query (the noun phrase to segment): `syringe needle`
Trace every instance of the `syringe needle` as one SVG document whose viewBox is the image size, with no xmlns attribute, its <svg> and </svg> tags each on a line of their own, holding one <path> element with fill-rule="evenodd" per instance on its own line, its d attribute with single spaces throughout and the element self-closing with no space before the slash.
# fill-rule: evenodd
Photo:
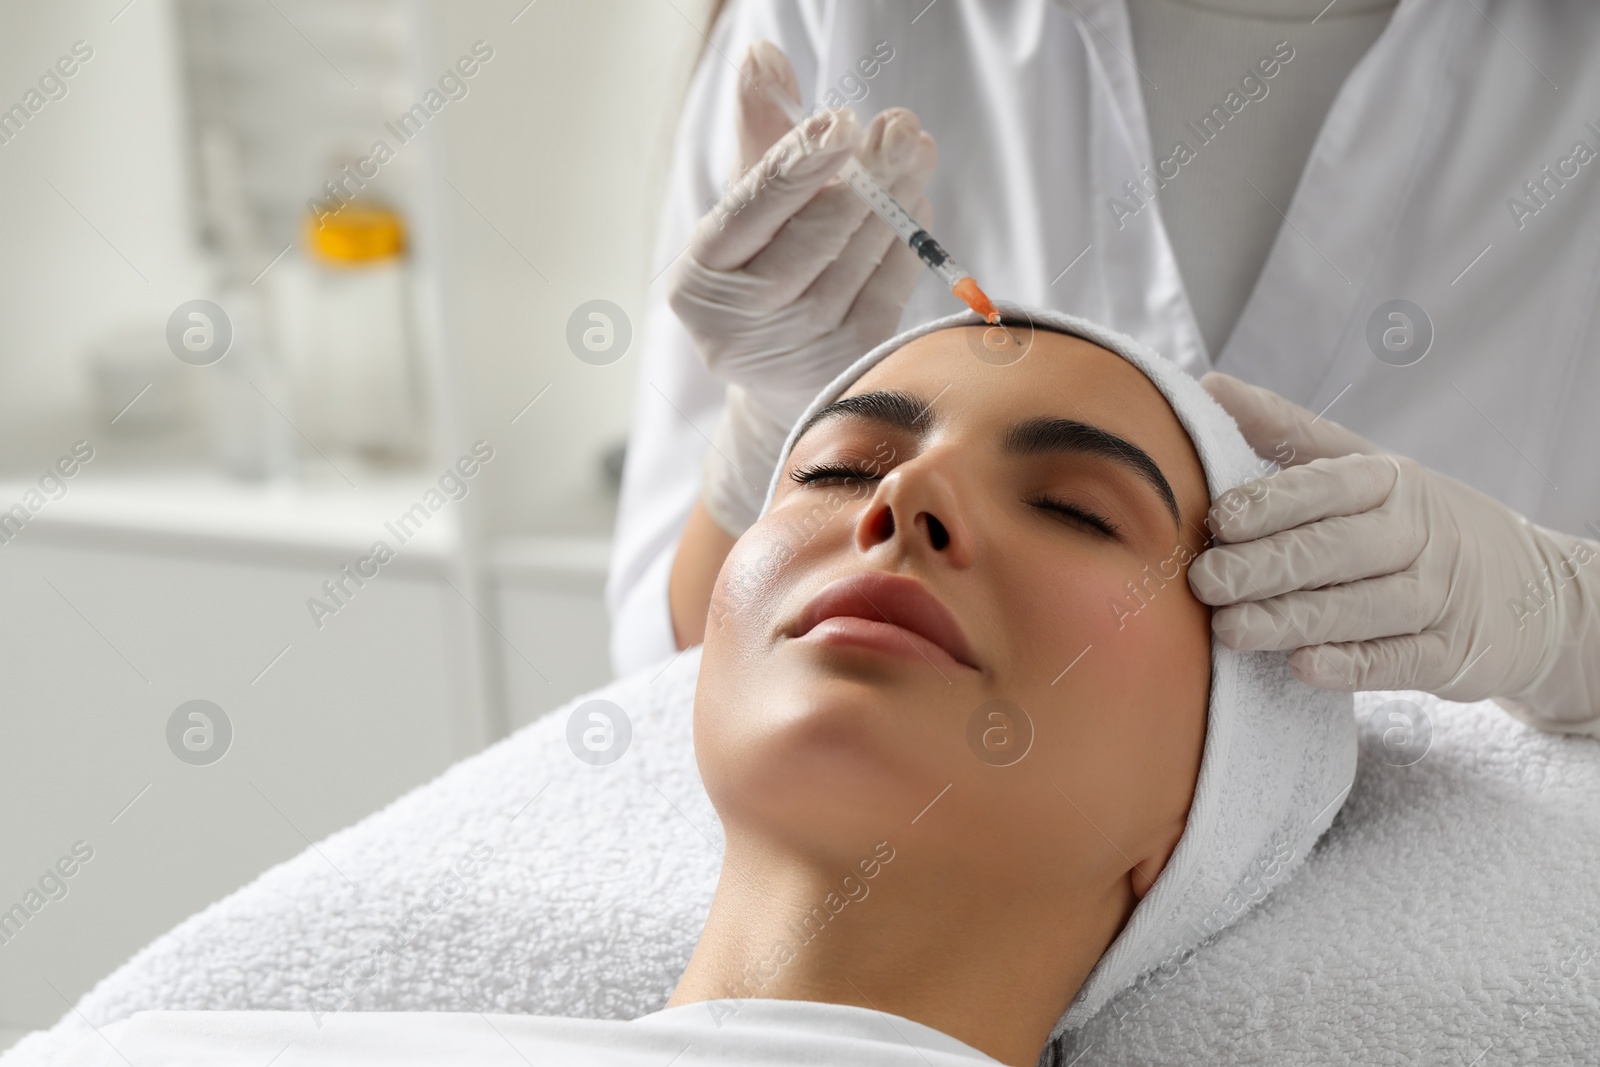
<svg viewBox="0 0 1600 1067">
<path fill-rule="evenodd" d="M 1012 342 L 1020 348 L 1023 344 L 1018 337 L 1002 322 L 997 319 L 993 324 L 998 327 L 1010 338 Z"/>
</svg>

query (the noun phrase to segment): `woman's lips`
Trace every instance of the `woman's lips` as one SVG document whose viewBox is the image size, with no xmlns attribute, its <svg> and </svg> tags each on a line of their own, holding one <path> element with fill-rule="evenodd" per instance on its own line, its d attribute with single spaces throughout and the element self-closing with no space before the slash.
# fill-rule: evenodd
<svg viewBox="0 0 1600 1067">
<path fill-rule="evenodd" d="M 920 582 L 912 578 L 876 572 L 865 572 L 829 583 L 808 602 L 785 635 L 796 638 L 814 635 L 812 639 L 861 645 L 906 658 L 977 669 L 969 643 L 953 614 Z"/>
</svg>

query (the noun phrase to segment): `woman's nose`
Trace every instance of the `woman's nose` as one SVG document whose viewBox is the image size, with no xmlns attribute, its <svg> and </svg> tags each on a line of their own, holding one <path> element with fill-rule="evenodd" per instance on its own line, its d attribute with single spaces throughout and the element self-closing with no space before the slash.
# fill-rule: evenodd
<svg viewBox="0 0 1600 1067">
<path fill-rule="evenodd" d="M 855 534 L 858 548 L 864 552 L 889 543 L 908 553 L 927 555 L 953 567 L 969 567 L 973 558 L 973 533 L 962 501 L 963 497 L 951 475 L 935 457 L 926 453 L 898 466 L 882 478 L 867 508 L 858 518 Z"/>
</svg>

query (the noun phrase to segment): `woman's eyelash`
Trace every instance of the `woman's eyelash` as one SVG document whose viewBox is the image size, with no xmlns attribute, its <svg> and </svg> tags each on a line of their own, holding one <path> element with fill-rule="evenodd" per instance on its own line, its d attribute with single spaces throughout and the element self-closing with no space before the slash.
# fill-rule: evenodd
<svg viewBox="0 0 1600 1067">
<path fill-rule="evenodd" d="M 1116 538 L 1120 525 L 1093 512 L 1074 504 L 1047 496 L 1038 496 L 1028 502 L 1034 506 L 1093 527 L 1106 536 Z"/>
<path fill-rule="evenodd" d="M 878 473 L 844 463 L 826 462 L 796 468 L 790 472 L 790 478 L 795 482 L 802 485 L 830 479 L 847 480 L 870 480 L 876 477 Z"/>
</svg>

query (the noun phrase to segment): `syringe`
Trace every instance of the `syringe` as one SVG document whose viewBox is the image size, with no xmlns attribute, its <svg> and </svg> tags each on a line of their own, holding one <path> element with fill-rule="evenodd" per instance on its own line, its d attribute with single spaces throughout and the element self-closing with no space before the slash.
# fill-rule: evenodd
<svg viewBox="0 0 1600 1067">
<path fill-rule="evenodd" d="M 995 325 L 1001 325 L 1000 313 L 970 274 L 960 267 L 931 234 L 852 156 L 837 172 L 946 284 L 954 294 L 988 322 Z M 806 119 L 809 113 L 781 91 L 768 88 L 768 95 L 784 110 L 790 121 L 797 125 Z"/>
</svg>

